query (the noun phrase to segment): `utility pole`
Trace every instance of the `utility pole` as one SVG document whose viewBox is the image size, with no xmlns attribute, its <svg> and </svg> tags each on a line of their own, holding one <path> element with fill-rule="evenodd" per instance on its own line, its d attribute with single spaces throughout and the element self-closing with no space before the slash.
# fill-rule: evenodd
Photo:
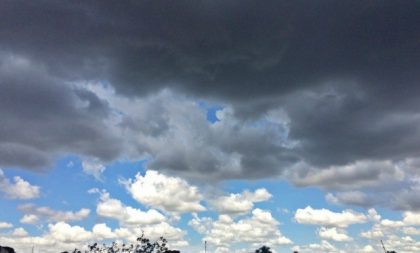
<svg viewBox="0 0 420 253">
<path fill-rule="evenodd" d="M 382 249 L 383 248 L 385 253 L 389 253 L 388 252 L 386 249 L 382 240 L 380 240 L 382 245 Z"/>
<path fill-rule="evenodd" d="M 207 242 L 205 239 L 204 245 L 205 253 L 207 253 Z"/>
</svg>

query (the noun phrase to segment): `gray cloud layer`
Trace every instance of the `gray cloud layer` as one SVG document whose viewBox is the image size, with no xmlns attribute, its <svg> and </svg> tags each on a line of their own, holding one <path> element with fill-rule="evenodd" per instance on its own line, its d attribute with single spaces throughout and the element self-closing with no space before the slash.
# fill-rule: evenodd
<svg viewBox="0 0 420 253">
<path fill-rule="evenodd" d="M 0 140 L 0 164 L 4 166 L 20 166 L 30 168 L 41 168 L 49 165 L 51 154 L 61 154 L 71 152 L 99 157 L 107 161 L 118 156 L 119 149 L 117 140 L 107 131 L 104 119 L 109 110 L 105 102 L 98 99 L 96 95 L 86 90 L 73 88 L 66 84 L 64 80 L 52 77 L 45 69 L 35 66 L 39 63 L 18 56 L 2 54 L 0 61 L 0 111 L 1 117 Z"/>
<path fill-rule="evenodd" d="M 379 168 L 381 163 L 395 164 L 418 156 L 420 151 L 419 78 L 420 56 L 418 31 L 420 4 L 414 1 L 266 1 L 262 2 L 246 1 L 154 1 L 110 2 L 3 1 L 0 6 L 0 166 L 44 169 L 59 154 L 73 153 L 108 161 L 124 156 L 143 157 L 149 154 L 153 159 L 149 166 L 199 175 L 210 170 L 215 178 L 254 178 L 283 175 L 299 185 L 320 185 L 326 188 L 341 189 L 330 182 L 336 177 L 347 184 L 354 183 L 351 189 L 365 188 L 368 182 L 389 182 L 394 169 Z M 229 125 L 223 122 L 221 128 L 210 127 L 184 104 L 176 102 L 176 96 L 190 102 L 202 99 L 223 105 L 227 108 Z M 83 85 L 88 82 L 106 82 L 117 91 L 113 96 L 134 101 L 131 110 Z M 402 169 L 404 175 L 419 176 L 417 168 Z M 400 199 L 412 199 L 413 193 L 407 188 Z M 252 129 L 253 124 L 265 122 L 259 132 Z M 340 171 L 366 163 L 359 169 Z M 273 122 L 273 113 L 284 115 Z M 113 121 L 117 113 L 121 121 Z M 409 201 L 397 204 L 404 207 Z M 190 131 L 178 131 L 181 127 Z M 307 179 L 317 173 L 315 179 Z M 161 93 L 166 88 L 170 93 Z M 142 106 L 150 109 L 141 111 Z"/>
<path fill-rule="evenodd" d="M 169 86 L 202 96 L 220 97 L 232 101 L 240 101 L 249 96 L 266 100 L 268 95 L 273 97 L 333 78 L 363 81 L 372 86 L 371 91 L 381 91 L 391 98 L 398 94 L 390 93 L 390 84 L 399 84 L 405 86 L 416 81 L 419 56 L 417 30 L 419 4 L 414 2 L 398 2 L 326 1 L 321 3 L 302 1 L 268 1 L 261 3 L 250 1 L 178 1 L 170 3 L 158 1 L 149 1 L 117 3 L 109 1 L 60 3 L 52 1 L 28 2 L 8 1 L 1 5 L 1 45 L 4 49 L 18 52 L 43 61 L 55 74 L 71 78 L 108 79 L 122 91 L 140 94 Z"/>
</svg>

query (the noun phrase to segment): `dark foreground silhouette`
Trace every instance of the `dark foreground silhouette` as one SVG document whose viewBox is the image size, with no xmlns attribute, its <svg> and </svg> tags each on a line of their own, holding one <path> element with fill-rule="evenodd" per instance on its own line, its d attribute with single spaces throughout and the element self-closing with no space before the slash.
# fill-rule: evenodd
<svg viewBox="0 0 420 253">
<path fill-rule="evenodd" d="M 142 236 L 137 238 L 137 243 L 133 244 L 125 245 L 127 244 L 117 245 L 115 242 L 108 246 L 104 244 L 100 246 L 96 243 L 88 246 L 89 250 L 83 253 L 117 253 L 121 252 L 138 253 L 180 253 L 180 250 L 170 250 L 166 248 L 167 240 L 162 237 L 157 241 L 153 243 L 142 235 Z M 255 253 L 272 253 L 271 249 L 265 245 L 255 250 Z M 0 253 L 16 253 L 13 248 L 4 246 L 0 246 Z M 81 253 L 83 252 L 75 248 L 73 251 L 65 251 L 60 253 Z M 389 251 L 385 250 L 386 253 L 398 253 L 395 251 Z M 298 253 L 296 250 L 292 253 Z"/>
<path fill-rule="evenodd" d="M 269 247 L 268 247 L 264 245 L 265 246 L 263 246 L 260 248 L 255 250 L 255 253 L 272 253 L 272 252 Z"/>
<path fill-rule="evenodd" d="M 0 253 L 15 253 L 15 250 L 14 249 L 10 247 L 0 246 Z"/>
<path fill-rule="evenodd" d="M 125 253 L 123 252 L 132 253 L 181 253 L 177 250 L 171 250 L 167 248 L 167 241 L 164 237 L 160 237 L 157 241 L 153 242 L 142 234 L 141 236 L 136 239 L 136 243 L 128 244 L 118 244 L 114 242 L 110 245 L 105 245 L 107 244 L 100 245 L 97 243 L 91 244 L 93 245 L 88 245 L 88 250 L 85 250 L 84 253 Z M 77 249 L 75 249 L 70 253 L 81 253 L 83 252 Z M 69 253 L 67 250 L 61 253 Z"/>
</svg>

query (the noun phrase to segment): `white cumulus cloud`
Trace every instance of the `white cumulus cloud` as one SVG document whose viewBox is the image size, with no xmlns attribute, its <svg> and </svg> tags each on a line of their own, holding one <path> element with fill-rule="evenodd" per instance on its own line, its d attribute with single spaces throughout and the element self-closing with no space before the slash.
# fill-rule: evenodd
<svg viewBox="0 0 420 253">
<path fill-rule="evenodd" d="M 99 224 L 95 224 L 92 230 L 93 234 L 100 239 L 112 239 L 116 237 L 116 235 L 105 223 L 101 223 Z"/>
<path fill-rule="evenodd" d="M 39 220 L 38 216 L 37 216 L 33 214 L 25 214 L 20 220 L 21 223 L 26 224 L 36 224 Z"/>
<path fill-rule="evenodd" d="M 352 238 L 348 236 L 346 232 L 344 230 L 335 228 L 336 227 L 331 228 L 327 228 L 323 227 L 319 230 L 319 236 L 324 239 L 337 241 L 340 242 L 347 241 L 351 241 L 352 239 Z"/>
<path fill-rule="evenodd" d="M 10 223 L 4 222 L 0 222 L 0 229 L 8 228 L 12 228 L 14 226 Z"/>
<path fill-rule="evenodd" d="M 55 210 L 48 207 L 43 206 L 39 207 L 32 204 L 25 204 L 18 207 L 19 210 L 25 213 L 24 217 L 20 220 L 23 223 L 31 224 L 35 222 L 40 218 L 43 218 L 49 221 L 62 221 L 66 222 L 71 221 L 77 221 L 82 220 L 88 217 L 90 213 L 90 210 L 86 208 L 83 208 L 78 211 L 67 211 Z"/>
<path fill-rule="evenodd" d="M 253 210 L 250 217 L 245 217 L 241 219 L 235 219 L 228 215 L 223 214 L 218 216 L 218 220 L 213 221 L 211 218 L 206 217 L 202 218 L 195 216 L 189 223 L 190 226 L 203 235 L 205 240 L 219 250 L 228 249 L 235 244 L 242 243 L 246 243 L 251 247 L 255 247 L 262 244 L 275 245 L 283 245 L 292 244 L 291 240 L 283 235 L 278 228 L 279 222 L 273 218 L 269 211 L 258 209 Z"/>
<path fill-rule="evenodd" d="M 189 185 L 186 181 L 180 178 L 167 176 L 153 170 L 148 170 L 144 176 L 137 174 L 134 180 L 125 181 L 127 189 L 134 199 L 143 204 L 169 212 L 179 213 L 188 212 L 195 212 L 204 211 L 205 207 L 201 203 L 202 197 L 197 187 Z"/>
<path fill-rule="evenodd" d="M 269 200 L 273 196 L 264 188 L 261 188 L 254 191 L 256 192 L 243 191 L 245 192 L 236 194 L 232 193 L 226 196 L 222 196 L 210 201 L 212 205 L 219 213 L 234 214 L 239 214 L 246 213 L 252 210 L 255 202 L 261 202 Z"/>
<path fill-rule="evenodd" d="M 101 195 L 96 211 L 98 215 L 109 218 L 116 219 L 122 224 L 130 226 L 134 226 L 150 224 L 159 223 L 165 221 L 167 218 L 157 211 L 153 209 L 147 211 L 143 211 L 129 206 L 124 205 L 120 200 L 116 199 L 110 197 L 109 193 L 103 192 Z"/>
<path fill-rule="evenodd" d="M 21 178 L 22 177 L 16 176 L 14 177 L 12 182 L 7 178 L 5 176 L 2 170 L 0 168 L 0 191 L 4 193 L 7 198 L 16 199 L 31 199 L 38 198 L 40 195 L 40 187 L 38 186 L 32 185 L 28 182 Z"/>
<path fill-rule="evenodd" d="M 58 241 L 63 242 L 81 242 L 89 240 L 92 238 L 92 233 L 79 226 L 72 226 L 66 223 L 62 222 L 58 222 L 58 223 L 51 225 L 49 225 L 49 230 L 50 236 Z"/>
<path fill-rule="evenodd" d="M 339 213 L 333 212 L 329 210 L 325 209 L 314 209 L 308 205 L 305 209 L 298 209 L 295 214 L 295 220 L 299 223 L 304 224 L 319 225 L 329 227 L 346 227 L 350 225 L 360 223 L 364 223 L 367 221 L 367 217 L 363 214 L 359 213 L 349 210 L 345 210 Z"/>
<path fill-rule="evenodd" d="M 82 166 L 83 170 L 86 174 L 94 176 L 97 180 L 101 181 L 102 179 L 102 174 L 105 170 L 106 168 L 99 159 L 86 159 L 82 161 Z"/>
<path fill-rule="evenodd" d="M 20 227 L 15 229 L 14 229 L 11 235 L 15 237 L 24 237 L 28 235 L 28 233 L 24 228 Z"/>
</svg>

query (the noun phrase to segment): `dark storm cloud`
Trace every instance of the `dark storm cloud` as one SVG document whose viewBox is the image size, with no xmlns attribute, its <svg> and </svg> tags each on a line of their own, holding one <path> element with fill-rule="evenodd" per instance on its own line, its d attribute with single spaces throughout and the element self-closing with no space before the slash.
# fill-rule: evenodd
<svg viewBox="0 0 420 253">
<path fill-rule="evenodd" d="M 373 159 L 371 160 L 403 159 L 408 156 L 418 156 L 420 149 L 419 141 L 420 135 L 420 120 L 418 108 L 419 104 L 416 98 L 418 93 L 413 90 L 411 95 L 398 98 L 377 98 L 382 94 L 371 94 L 363 90 L 363 87 L 353 87 L 349 83 L 344 90 L 341 83 L 335 83 L 297 94 L 288 96 L 285 106 L 291 118 L 291 137 L 302 141 L 302 145 L 295 149 L 312 164 L 319 166 L 328 166 L 334 164 L 344 164 L 359 160 Z M 398 93 L 402 91 L 395 89 L 389 93 Z"/>
<path fill-rule="evenodd" d="M 144 97 L 166 88 L 194 98 L 211 100 L 231 107 L 239 123 L 260 119 L 271 110 L 283 109 L 290 121 L 288 137 L 298 144 L 286 147 L 273 146 L 269 134 L 257 140 L 243 136 L 242 142 L 227 137 L 224 141 L 211 139 L 215 148 L 241 155 L 241 165 L 247 168 L 241 177 L 276 174 L 300 160 L 308 164 L 312 169 L 350 164 L 360 161 L 399 160 L 420 155 L 419 102 L 420 33 L 418 27 L 420 20 L 420 2 L 412 1 L 217 1 L 30 1 L 3 1 L 0 5 L 0 48 L 5 54 L 18 55 L 45 68 L 42 76 L 1 73 L 2 96 L 17 98 L 3 101 L 2 122 L 6 122 L 0 132 L 1 150 L 17 150 L 2 158 L 3 164 L 12 164 L 20 159 L 19 144 L 32 154 L 28 160 L 32 164 L 45 164 L 46 158 L 35 153 L 47 150 L 63 150 L 110 159 L 122 151 L 118 141 L 110 142 L 113 136 L 103 124 L 110 109 L 95 94 L 82 88 L 75 90 L 62 83 L 90 80 L 109 82 L 121 96 Z M 219 165 L 203 154 L 187 160 L 177 146 L 171 146 L 172 152 L 151 154 L 156 156 L 153 166 L 173 167 L 178 170 L 202 167 L 210 170 Z M 143 120 L 132 120 L 128 116 L 120 126 L 149 131 L 149 136 L 159 136 L 170 130 L 168 118 L 156 115 L 155 126 Z M 376 169 L 358 174 L 379 178 L 384 171 Z M 77 109 L 77 100 L 88 101 L 88 106 L 81 111 Z M 151 153 L 143 143 L 137 145 Z M 12 143 L 14 148 L 3 148 Z M 45 135 L 48 141 L 39 138 Z M 300 173 L 305 177 L 305 168 Z"/>
<path fill-rule="evenodd" d="M 34 62 L 17 56 L 2 54 L 0 58 L 0 113 L 1 117 L 0 136 L 0 166 L 35 168 L 44 168 L 50 165 L 52 155 L 62 153 L 78 153 L 84 155 L 92 155 L 107 160 L 115 158 L 119 152 L 118 143 L 107 128 L 103 120 L 109 109 L 105 102 L 98 99 L 96 95 L 82 88 L 73 88 L 64 84 L 62 80 L 52 77 Z"/>
<path fill-rule="evenodd" d="M 331 78 L 359 78 L 371 84 L 381 85 L 384 80 L 400 81 L 404 77 L 407 82 L 417 71 L 419 55 L 418 27 L 420 6 L 417 2 L 349 1 L 325 1 L 319 2 L 297 1 L 193 1 L 174 1 L 170 2 L 152 1 L 115 2 L 109 1 L 70 2 L 44 1 L 32 2 L 4 1 L 1 8 L 0 41 L 3 48 L 27 54 L 46 62 L 55 73 L 77 78 L 107 78 L 122 91 L 140 94 L 166 86 L 174 87 L 203 96 L 211 96 L 240 101 L 247 97 L 264 98 L 274 96 Z"/>
</svg>

